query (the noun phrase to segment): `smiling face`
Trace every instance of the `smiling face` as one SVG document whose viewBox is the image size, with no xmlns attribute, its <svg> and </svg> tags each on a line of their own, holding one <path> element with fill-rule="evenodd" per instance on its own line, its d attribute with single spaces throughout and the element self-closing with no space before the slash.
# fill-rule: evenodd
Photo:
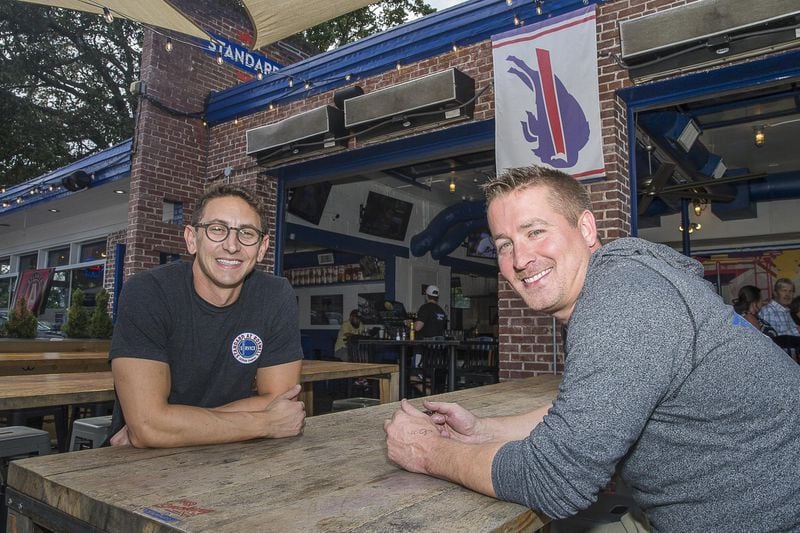
<svg viewBox="0 0 800 533">
<path fill-rule="evenodd" d="M 776 289 L 773 298 L 780 304 L 787 307 L 790 305 L 795 293 L 795 286 L 791 283 L 779 283 Z"/>
<path fill-rule="evenodd" d="M 594 217 L 590 211 L 585 211 L 578 217 L 577 224 L 572 224 L 552 206 L 549 188 L 541 185 L 517 189 L 492 199 L 488 209 L 488 221 L 498 253 L 498 262 L 501 273 L 531 309 L 549 314 L 563 322 L 568 320 L 583 286 L 591 253 L 601 246 L 597 237 Z"/>
<path fill-rule="evenodd" d="M 245 277 L 254 269 L 257 262 L 262 260 L 268 248 L 268 238 L 266 234 L 258 244 L 251 246 L 244 246 L 238 240 L 237 231 L 231 230 L 227 238 L 221 242 L 212 242 L 202 228 L 187 226 L 183 232 L 189 253 L 195 255 L 193 266 L 193 279 L 195 290 L 205 300 L 217 306 L 229 305 L 238 298 Z M 242 199 L 234 196 L 224 196 L 209 200 L 203 210 L 201 223 L 220 223 L 230 227 L 240 227 L 249 226 L 262 231 L 260 218 L 256 210 Z"/>
</svg>

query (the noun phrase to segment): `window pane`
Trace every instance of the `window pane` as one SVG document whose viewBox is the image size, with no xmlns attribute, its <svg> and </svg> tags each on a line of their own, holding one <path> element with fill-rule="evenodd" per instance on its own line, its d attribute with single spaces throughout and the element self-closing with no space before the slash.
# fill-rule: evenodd
<svg viewBox="0 0 800 533">
<path fill-rule="evenodd" d="M 63 248 L 49 251 L 47 258 L 47 267 L 56 267 L 65 265 L 69 264 L 69 247 L 65 247 L 67 248 Z"/>
<path fill-rule="evenodd" d="M 38 254 L 34 253 L 32 254 L 24 255 L 19 257 L 19 271 L 21 272 L 30 269 L 37 269 L 37 260 Z"/>
<path fill-rule="evenodd" d="M 76 269 L 71 271 L 72 275 L 72 291 L 79 288 L 83 291 L 85 296 L 84 305 L 90 307 L 95 306 L 95 296 L 103 286 L 103 281 L 104 265 L 94 265 L 83 268 Z"/>
<path fill-rule="evenodd" d="M 67 271 L 59 271 L 54 273 L 53 281 L 48 295 L 47 306 L 46 305 L 47 310 L 64 310 L 68 307 L 69 295 L 69 288 L 67 276 Z"/>
<path fill-rule="evenodd" d="M 0 279 L 0 309 L 6 309 L 10 307 L 12 294 L 12 290 L 14 289 L 16 282 L 16 277 L 6 278 Z"/>
<path fill-rule="evenodd" d="M 106 240 L 88 243 L 81 246 L 80 258 L 80 262 L 84 262 L 98 260 L 106 258 Z"/>
</svg>

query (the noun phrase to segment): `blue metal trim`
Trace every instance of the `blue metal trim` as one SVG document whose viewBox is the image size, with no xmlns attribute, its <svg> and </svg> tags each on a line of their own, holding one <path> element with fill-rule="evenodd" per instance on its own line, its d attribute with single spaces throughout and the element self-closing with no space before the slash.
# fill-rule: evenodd
<svg viewBox="0 0 800 533">
<path fill-rule="evenodd" d="M 688 74 L 667 80 L 648 83 L 618 90 L 616 94 L 632 108 L 638 110 L 661 107 L 711 94 L 740 89 L 744 87 L 767 85 L 795 77 L 800 77 L 800 49 L 781 53 L 762 59 L 702 72 Z"/>
<path fill-rule="evenodd" d="M 540 17 L 535 14 L 536 4 L 532 2 L 518 3 L 508 6 L 505 0 L 473 0 L 415 20 L 283 68 L 280 72 L 209 96 L 205 117 L 208 123 L 213 125 L 262 110 L 271 103 L 281 105 L 350 84 L 359 79 L 369 77 L 395 68 L 398 63 L 402 66 L 444 53 L 452 49 L 453 45 L 466 46 L 487 40 L 493 35 L 514 29 L 515 15 L 529 23 L 570 12 L 586 5 L 602 3 L 602 0 L 548 0 L 543 3 L 544 12 Z M 305 80 L 313 83 L 311 89 L 304 89 Z M 287 85 L 290 78 L 295 82 L 292 88 Z"/>
<path fill-rule="evenodd" d="M 483 120 L 428 133 L 336 153 L 330 156 L 275 169 L 269 172 L 280 179 L 280 186 L 294 186 L 321 181 L 330 181 L 360 173 L 364 173 L 411 164 L 416 162 L 493 149 L 494 145 L 494 119 Z"/>
<path fill-rule="evenodd" d="M 112 308 L 112 321 L 115 322 L 117 315 L 118 305 L 124 280 L 124 268 L 126 248 L 126 244 L 122 243 L 117 243 L 115 247 L 115 264 L 113 280 L 114 298 L 114 302 Z"/>
<path fill-rule="evenodd" d="M 8 188 L 4 194 L 0 194 L 0 201 L 8 201 L 11 205 L 7 208 L 0 208 L 0 216 L 41 203 L 79 193 L 66 190 L 61 187 L 61 178 L 77 170 L 84 170 L 94 176 L 90 187 L 94 187 L 128 177 L 131 171 L 131 156 L 132 138 L 119 144 L 48 173 Z M 55 185 L 54 191 L 44 191 L 37 193 L 34 198 L 28 194 L 32 189 L 50 185 Z M 17 204 L 14 200 L 20 196 L 24 196 L 25 200 L 22 204 Z"/>
</svg>

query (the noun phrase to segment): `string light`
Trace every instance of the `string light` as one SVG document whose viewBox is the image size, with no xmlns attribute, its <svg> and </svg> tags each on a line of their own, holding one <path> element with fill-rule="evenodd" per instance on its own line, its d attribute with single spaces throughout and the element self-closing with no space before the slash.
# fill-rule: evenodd
<svg viewBox="0 0 800 533">
<path fill-rule="evenodd" d="M 457 52 L 458 51 L 458 47 L 454 42 L 452 45 L 452 50 L 453 52 Z"/>
<path fill-rule="evenodd" d="M 396 70 L 399 72 L 401 70 L 401 66 L 400 62 L 397 62 L 396 66 Z"/>
<path fill-rule="evenodd" d="M 17 204 L 21 204 L 23 202 L 23 198 L 20 196 L 18 196 L 15 201 L 16 201 Z"/>
<path fill-rule="evenodd" d="M 224 60 L 223 61 L 223 57 L 221 51 L 217 54 L 216 61 L 218 65 L 222 65 Z"/>
<path fill-rule="evenodd" d="M 310 81 L 309 83 L 308 81 L 304 83 L 304 89 L 307 90 L 311 89 L 312 85 Z"/>
<path fill-rule="evenodd" d="M 754 143 L 756 147 L 762 147 L 765 143 L 765 125 L 759 125 L 754 127 Z"/>
<path fill-rule="evenodd" d="M 264 76 L 262 71 L 258 71 L 256 76 L 258 80 L 263 80 L 263 76 Z"/>
<path fill-rule="evenodd" d="M 699 223 L 694 222 L 690 223 L 687 230 L 689 234 L 691 234 L 702 229 L 702 225 Z M 684 229 L 683 225 L 679 225 L 678 230 L 683 233 Z"/>
<path fill-rule="evenodd" d="M 515 26 L 519 26 L 521 23 L 521 21 L 515 13 L 513 21 Z"/>
<path fill-rule="evenodd" d="M 7 201 L 3 201 L 2 203 L 2 207 L 4 208 L 8 208 L 10 205 Z"/>
<path fill-rule="evenodd" d="M 453 176 L 451 176 L 448 189 L 450 193 L 455 193 L 456 189 L 456 185 Z"/>
<path fill-rule="evenodd" d="M 543 14 L 543 4 L 542 0 L 537 0 L 536 2 L 536 6 L 535 10 L 537 15 L 540 16 Z"/>
<path fill-rule="evenodd" d="M 269 106 L 269 110 L 274 110 L 275 107 L 273 103 L 270 103 Z"/>
<path fill-rule="evenodd" d="M 234 120 L 234 124 L 237 125 L 239 124 L 239 120 L 237 116 Z"/>
<path fill-rule="evenodd" d="M 506 0 L 506 4 L 509 6 L 512 6 L 513 4 L 513 0 Z"/>
<path fill-rule="evenodd" d="M 293 83 L 293 78 L 290 76 L 288 79 L 288 85 L 290 88 L 293 87 L 294 81 Z"/>
<path fill-rule="evenodd" d="M 173 49 L 173 45 L 172 40 L 170 37 L 168 37 L 165 44 L 165 48 L 166 52 L 170 53 Z"/>
<path fill-rule="evenodd" d="M 352 77 L 350 73 L 349 73 L 345 75 L 345 81 L 350 81 L 351 77 Z"/>
<path fill-rule="evenodd" d="M 103 15 L 102 15 L 106 23 L 110 24 L 114 21 L 114 17 L 112 13 L 108 7 L 103 7 Z"/>
</svg>

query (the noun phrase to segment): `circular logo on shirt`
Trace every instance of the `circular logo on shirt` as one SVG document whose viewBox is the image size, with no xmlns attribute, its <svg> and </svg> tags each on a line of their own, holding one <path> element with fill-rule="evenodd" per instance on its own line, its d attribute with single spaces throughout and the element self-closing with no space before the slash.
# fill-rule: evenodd
<svg viewBox="0 0 800 533">
<path fill-rule="evenodd" d="M 256 334 L 247 332 L 239 335 L 233 340 L 231 348 L 234 358 L 238 361 L 245 364 L 249 364 L 257 360 L 261 354 L 263 346 L 263 342 Z"/>
</svg>

